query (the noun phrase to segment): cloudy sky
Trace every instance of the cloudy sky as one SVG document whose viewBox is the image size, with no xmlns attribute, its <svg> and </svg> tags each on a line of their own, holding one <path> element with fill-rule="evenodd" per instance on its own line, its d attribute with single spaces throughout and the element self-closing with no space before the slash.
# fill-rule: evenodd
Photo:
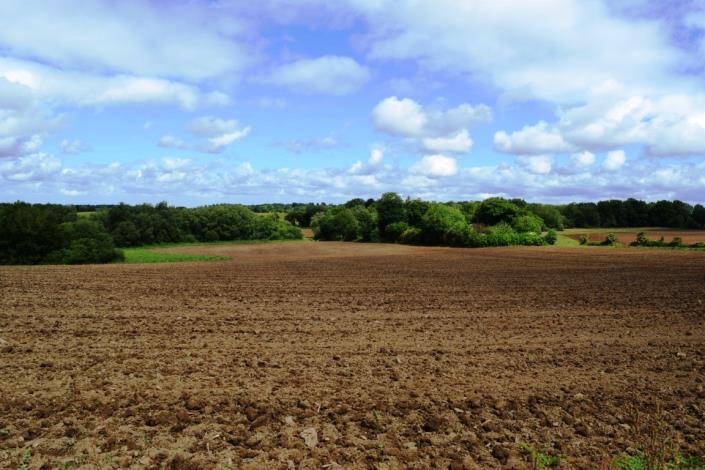
<svg viewBox="0 0 705 470">
<path fill-rule="evenodd" d="M 386 191 L 439 200 L 472 200 L 498 195 L 550 202 L 635 197 L 651 200 L 665 198 L 705 203 L 705 0 L 260 0 L 152 0 L 3 0 L 0 4 L 0 200 L 73 203 L 156 202 L 190 205 L 224 202 L 344 201 L 353 197 L 376 197 Z"/>
</svg>

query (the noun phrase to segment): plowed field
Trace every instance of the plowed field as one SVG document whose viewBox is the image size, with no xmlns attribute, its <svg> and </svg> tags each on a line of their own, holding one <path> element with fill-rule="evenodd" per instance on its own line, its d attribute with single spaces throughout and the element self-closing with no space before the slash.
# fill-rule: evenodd
<svg viewBox="0 0 705 470">
<path fill-rule="evenodd" d="M 563 469 L 595 465 L 622 453 L 633 453 L 653 440 L 687 455 L 705 455 L 705 253 L 664 250 L 519 248 L 493 249 L 456 249 L 313 242 L 220 246 L 177 249 L 233 257 L 225 262 L 71 267 L 2 267 L 0 275 L 0 468 L 56 468 L 63 464 L 93 468 L 530 468 L 522 444 L 559 457 Z"/>
</svg>

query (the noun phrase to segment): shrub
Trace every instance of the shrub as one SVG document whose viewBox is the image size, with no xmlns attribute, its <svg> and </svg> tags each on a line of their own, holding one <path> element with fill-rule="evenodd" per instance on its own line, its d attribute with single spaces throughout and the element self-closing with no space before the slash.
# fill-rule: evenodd
<svg viewBox="0 0 705 470">
<path fill-rule="evenodd" d="M 646 245 L 649 241 L 644 231 L 637 233 L 635 241 L 631 245 L 642 246 Z"/>
<path fill-rule="evenodd" d="M 458 240 L 463 240 L 468 226 L 464 214 L 458 209 L 444 204 L 431 203 L 422 218 L 421 224 L 422 234 L 425 243 L 436 245 L 458 244 Z"/>
<path fill-rule="evenodd" d="M 507 222 L 512 220 L 520 213 L 520 208 L 512 202 L 502 198 L 488 198 L 481 203 L 477 209 L 474 216 L 474 222 L 481 223 L 487 225 L 495 225 L 501 222 Z"/>
<path fill-rule="evenodd" d="M 612 233 L 608 233 L 602 245 L 609 246 L 611 246 L 615 244 L 616 242 L 616 236 Z"/>
<path fill-rule="evenodd" d="M 421 230 L 415 227 L 409 227 L 399 236 L 398 240 L 400 243 L 413 245 L 422 243 Z"/>
<path fill-rule="evenodd" d="M 517 234 L 509 224 L 503 222 L 494 226 L 488 228 L 488 232 L 485 237 L 487 247 L 488 246 L 504 246 L 515 245 L 519 240 Z"/>
<path fill-rule="evenodd" d="M 541 233 L 544 224 L 542 220 L 537 216 L 532 214 L 527 214 L 516 217 L 513 221 L 512 225 L 514 229 L 518 232 L 526 232 Z"/>
<path fill-rule="evenodd" d="M 580 245 L 586 245 L 589 243 L 589 239 L 588 235 L 584 234 L 582 235 L 580 235 L 579 241 Z"/>
<path fill-rule="evenodd" d="M 44 261 L 53 264 L 88 264 L 107 263 L 124 259 L 124 255 L 121 250 L 116 250 L 112 239 L 101 224 L 88 219 L 80 219 L 75 222 L 68 222 L 60 225 L 57 236 L 64 247 L 49 254 Z"/>
<path fill-rule="evenodd" d="M 557 232 L 551 228 L 545 236 L 544 239 L 545 242 L 550 245 L 554 245 L 557 241 Z"/>
<path fill-rule="evenodd" d="M 683 241 L 681 237 L 674 237 L 670 243 L 668 244 L 672 247 L 678 247 L 683 246 Z"/>
<path fill-rule="evenodd" d="M 387 240 L 393 242 L 400 241 L 401 235 L 409 229 L 409 225 L 404 222 L 395 222 L 386 226 L 384 231 Z"/>
</svg>

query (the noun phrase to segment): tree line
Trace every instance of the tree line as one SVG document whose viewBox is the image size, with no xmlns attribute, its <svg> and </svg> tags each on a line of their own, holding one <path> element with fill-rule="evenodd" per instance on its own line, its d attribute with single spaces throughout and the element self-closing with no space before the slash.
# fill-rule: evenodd
<svg viewBox="0 0 705 470">
<path fill-rule="evenodd" d="M 701 229 L 705 228 L 705 207 L 698 205 L 692 206 L 681 201 L 661 201 L 649 203 L 635 199 L 602 201 L 595 203 L 574 203 L 563 205 L 535 204 L 518 199 L 490 198 L 480 202 L 456 202 L 438 203 L 408 198 L 404 200 L 397 193 L 384 193 L 379 200 L 353 199 L 342 205 L 320 207 L 313 204 L 292 209 L 286 216 L 292 223 L 303 226 L 306 220 L 301 214 L 313 213 L 310 219 L 315 238 L 323 240 L 376 241 L 431 245 L 472 246 L 536 245 L 556 242 L 556 232 L 566 228 L 637 227 L 650 226 Z"/>
<path fill-rule="evenodd" d="M 376 199 L 353 199 L 339 206 L 322 203 L 261 204 L 249 206 L 225 204 L 188 208 L 170 206 L 166 203 L 133 205 L 122 204 L 73 206 L 23 203 L 0 204 L 0 264 L 79 263 L 104 263 L 123 259 L 121 248 L 165 243 L 268 239 L 302 239 L 301 227 L 312 227 L 315 239 L 478 247 L 482 246 L 537 245 L 556 242 L 556 232 L 567 228 L 654 227 L 705 229 L 705 207 L 677 201 L 646 202 L 634 199 L 575 203 L 563 205 L 535 204 L 519 199 L 490 198 L 480 202 L 468 201 L 439 203 L 401 197 L 391 191 Z"/>
<path fill-rule="evenodd" d="M 32 204 L 18 202 L 10 204 L 0 204 L 0 264 L 68 264 L 107 263 L 124 259 L 124 255 L 120 248 L 167 243 L 267 239 L 274 240 L 303 238 L 301 230 L 274 214 L 256 214 L 245 206 L 224 204 L 191 208 L 171 207 L 167 203 L 134 205 L 121 204 L 99 208 L 86 216 L 84 211 L 78 211 L 76 207 L 53 204 Z"/>
</svg>

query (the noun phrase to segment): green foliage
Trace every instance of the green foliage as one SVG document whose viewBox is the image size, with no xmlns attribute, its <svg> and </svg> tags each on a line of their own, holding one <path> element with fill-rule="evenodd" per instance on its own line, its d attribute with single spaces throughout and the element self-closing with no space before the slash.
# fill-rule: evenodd
<svg viewBox="0 0 705 470">
<path fill-rule="evenodd" d="M 580 245 L 587 245 L 589 242 L 589 236 L 586 234 L 582 234 L 584 235 L 580 235 L 579 241 Z"/>
<path fill-rule="evenodd" d="M 377 212 L 373 207 L 369 208 L 364 205 L 356 205 L 350 209 L 358 223 L 359 227 L 359 231 L 360 241 L 367 242 L 375 242 L 379 241 L 378 220 Z"/>
<path fill-rule="evenodd" d="M 410 227 L 402 233 L 398 239 L 399 243 L 406 244 L 414 245 L 421 244 L 423 241 L 421 235 L 422 231 L 418 228 L 414 227 Z"/>
<path fill-rule="evenodd" d="M 421 221 L 421 235 L 425 243 L 433 245 L 451 245 L 460 246 L 464 244 L 463 239 L 468 227 L 465 217 L 459 209 L 444 204 L 432 203 L 429 206 Z"/>
<path fill-rule="evenodd" d="M 226 260 L 229 258 L 222 256 L 202 255 L 175 253 L 166 253 L 157 251 L 152 247 L 140 247 L 136 248 L 128 248 L 124 249 L 124 262 L 130 264 L 160 263 L 179 262 L 214 261 Z"/>
<path fill-rule="evenodd" d="M 602 244 L 607 246 L 611 246 L 615 244 L 616 242 L 616 237 L 614 233 L 608 233 L 606 236 L 606 237 Z"/>
<path fill-rule="evenodd" d="M 543 220 L 539 217 L 533 214 L 527 214 L 518 216 L 514 219 L 512 225 L 514 229 L 518 232 L 525 232 L 542 233 L 542 229 L 544 225 Z"/>
<path fill-rule="evenodd" d="M 331 240 L 354 241 L 360 238 L 361 231 L 361 227 L 352 210 L 344 207 L 339 207 L 334 209 L 330 209 L 325 212 L 318 213 L 312 219 L 311 225 L 314 233 L 315 240 Z"/>
<path fill-rule="evenodd" d="M 408 225 L 416 227 L 421 227 L 422 218 L 428 209 L 430 203 L 419 199 L 407 199 L 405 202 L 405 209 Z"/>
<path fill-rule="evenodd" d="M 544 237 L 544 241 L 549 245 L 555 245 L 558 239 L 558 236 L 556 231 L 552 229 L 547 232 L 547 233 Z"/>
<path fill-rule="evenodd" d="M 486 236 L 486 246 L 508 246 L 517 244 L 518 240 L 518 235 L 510 225 L 505 222 L 502 222 L 494 226 L 490 227 Z"/>
<path fill-rule="evenodd" d="M 409 225 L 405 222 L 395 222 L 386 226 L 384 232 L 386 237 L 388 241 L 399 241 L 400 237 L 405 231 L 409 229 Z"/>
<path fill-rule="evenodd" d="M 398 194 L 391 192 L 383 194 L 379 200 L 375 203 L 378 216 L 378 225 L 382 239 L 386 241 L 391 241 L 385 232 L 386 227 L 397 222 L 406 222 L 406 215 L 404 202 Z"/>
<path fill-rule="evenodd" d="M 481 202 L 475 214 L 474 222 L 490 226 L 504 222 L 508 222 L 512 220 L 520 214 L 521 210 L 517 205 L 512 202 L 502 198 L 489 198 Z"/>
<path fill-rule="evenodd" d="M 645 232 L 642 231 L 637 233 L 636 238 L 632 245 L 642 246 L 646 245 L 649 241 L 647 237 Z"/>
<path fill-rule="evenodd" d="M 542 219 L 546 227 L 561 231 L 565 228 L 565 218 L 557 206 L 553 206 L 544 204 L 529 204 L 528 208 L 530 212 Z"/>
<path fill-rule="evenodd" d="M 672 247 L 678 247 L 683 246 L 683 239 L 680 237 L 674 237 L 670 243 L 668 244 Z"/>
<path fill-rule="evenodd" d="M 540 452 L 527 444 L 521 445 L 522 450 L 528 454 L 532 460 L 532 464 L 533 468 L 538 470 L 557 466 L 560 462 L 560 457 L 558 456 L 547 454 Z"/>
<path fill-rule="evenodd" d="M 623 470 L 705 470 L 705 460 L 699 457 L 678 455 L 670 459 L 660 458 L 655 458 L 641 453 L 637 455 L 622 455 L 618 457 L 611 462 L 611 466 L 616 469 Z"/>
</svg>

